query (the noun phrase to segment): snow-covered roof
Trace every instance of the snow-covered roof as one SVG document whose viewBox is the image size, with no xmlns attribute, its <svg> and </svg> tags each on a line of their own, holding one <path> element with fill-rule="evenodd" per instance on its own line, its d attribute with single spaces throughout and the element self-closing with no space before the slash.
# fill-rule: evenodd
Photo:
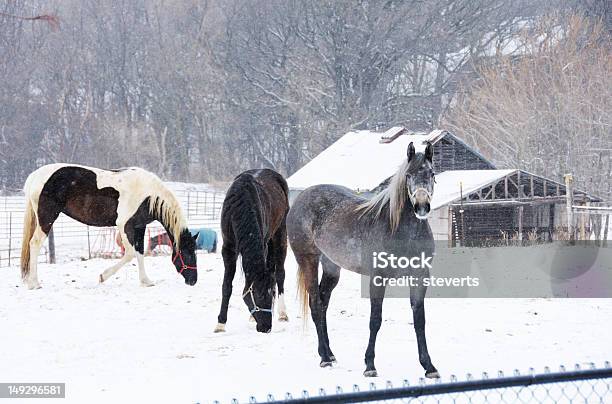
<svg viewBox="0 0 612 404">
<path fill-rule="evenodd" d="M 434 193 L 431 204 L 432 210 L 448 204 L 461 198 L 461 194 L 465 196 L 483 187 L 517 171 L 516 169 L 498 169 L 494 170 L 458 170 L 446 171 L 436 175 L 436 183 L 434 187 Z"/>
<path fill-rule="evenodd" d="M 429 133 L 409 133 L 403 127 L 394 127 L 383 133 L 364 131 L 349 132 L 288 178 L 288 184 L 290 189 L 299 191 L 318 184 L 330 184 L 341 185 L 359 192 L 373 191 L 394 174 L 405 159 L 408 143 L 413 142 L 417 151 L 424 151 L 426 141 L 434 144 L 446 136 L 452 136 L 454 141 L 460 143 L 472 152 L 486 161 L 479 153 L 454 135 L 444 130 L 435 130 Z M 432 210 L 461 199 L 461 192 L 464 197 L 505 177 L 517 173 L 518 169 L 496 169 L 489 163 L 490 169 L 474 170 L 448 170 L 437 174 L 432 203 Z M 564 184 L 535 175 L 534 177 L 549 184 L 557 184 L 564 189 Z M 599 200 L 580 191 L 574 190 L 576 194 L 582 195 L 593 201 Z M 534 175 L 521 170 L 527 176 Z"/>
<path fill-rule="evenodd" d="M 428 133 L 420 133 L 406 134 L 399 136 L 391 143 L 380 143 L 381 138 L 390 133 L 396 132 L 400 128 L 394 127 L 383 134 L 369 131 L 359 131 L 347 133 L 287 179 L 290 189 L 304 189 L 310 186 L 320 184 L 331 184 L 342 185 L 357 191 L 363 191 L 372 190 L 396 172 L 399 166 L 406 157 L 407 148 L 410 142 L 414 142 L 417 151 L 423 151 L 425 147 L 424 142 L 429 141 L 435 144 L 447 131 L 436 130 Z"/>
</svg>

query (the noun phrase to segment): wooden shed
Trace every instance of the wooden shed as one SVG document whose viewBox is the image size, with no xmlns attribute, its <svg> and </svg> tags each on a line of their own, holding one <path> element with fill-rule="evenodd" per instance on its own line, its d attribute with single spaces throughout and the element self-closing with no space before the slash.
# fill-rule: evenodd
<svg viewBox="0 0 612 404">
<path fill-rule="evenodd" d="M 485 172 L 481 170 L 450 170 L 438 176 L 429 220 L 436 240 L 448 240 L 453 245 L 491 245 L 526 240 L 537 242 L 569 238 L 569 232 L 583 232 L 582 238 L 588 238 L 588 234 L 592 231 L 590 224 L 586 222 L 580 223 L 572 229 L 567 229 L 568 217 L 567 212 L 568 192 L 572 192 L 571 204 L 587 205 L 600 200 L 583 192 L 569 188 L 564 184 L 519 169 L 504 169 Z"/>
</svg>

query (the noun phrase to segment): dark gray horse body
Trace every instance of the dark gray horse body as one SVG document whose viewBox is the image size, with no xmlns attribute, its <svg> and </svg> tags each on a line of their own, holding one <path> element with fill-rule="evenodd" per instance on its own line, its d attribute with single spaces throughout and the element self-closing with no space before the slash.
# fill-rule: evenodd
<svg viewBox="0 0 612 404">
<path fill-rule="evenodd" d="M 404 255 L 417 248 L 420 255 L 420 249 L 426 247 L 429 254 L 433 253 L 433 237 L 427 221 L 416 219 L 414 213 L 408 209 L 403 210 L 397 230 L 392 235 L 388 220 L 368 220 L 368 217 L 359 217 L 358 207 L 369 201 L 343 186 L 324 184 L 308 188 L 300 194 L 292 208 L 291 220 L 298 219 L 290 224 L 292 228 L 289 235 L 292 248 L 305 253 L 312 253 L 318 251 L 342 268 L 364 275 L 370 275 L 372 266 L 370 261 L 364 261 L 363 256 L 375 251 L 384 251 L 398 255 Z M 381 216 L 388 216 L 388 206 L 381 211 Z"/>
<path fill-rule="evenodd" d="M 434 250 L 434 240 L 428 223 L 424 218 L 429 211 L 429 204 L 433 191 L 432 147 L 428 145 L 424 154 L 415 152 L 411 143 L 407 159 L 391 181 L 389 187 L 371 200 L 360 197 L 347 188 L 335 185 L 319 185 L 308 188 L 296 198 L 287 218 L 287 228 L 289 241 L 299 266 L 300 287 L 305 311 L 307 301 L 317 330 L 321 366 L 329 366 L 336 360 L 330 348 L 327 332 L 326 313 L 332 291 L 339 281 L 340 267 L 370 277 L 369 291 L 371 304 L 370 337 L 365 356 L 366 376 L 377 376 L 374 355 L 376 336 L 382 321 L 382 304 L 386 287 L 371 281 L 378 275 L 389 278 L 400 276 L 402 271 L 373 268 L 372 253 L 381 252 L 407 257 L 426 255 L 432 257 Z M 410 296 L 420 360 L 427 377 L 438 377 L 438 372 L 431 362 L 426 345 L 424 302 L 426 288 L 420 281 L 418 286 L 410 286 Z M 410 272 L 417 280 L 429 277 L 429 269 L 421 268 Z M 318 262 L 322 263 L 323 271 L 320 284 L 318 280 Z"/>
</svg>

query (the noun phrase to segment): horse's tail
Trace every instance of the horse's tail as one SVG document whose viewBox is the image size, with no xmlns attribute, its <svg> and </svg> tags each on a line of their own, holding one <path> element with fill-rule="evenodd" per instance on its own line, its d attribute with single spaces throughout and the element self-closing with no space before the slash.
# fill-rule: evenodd
<svg viewBox="0 0 612 404">
<path fill-rule="evenodd" d="M 288 199 L 289 195 L 289 190 L 287 181 L 285 180 L 283 176 L 277 173 L 275 174 L 277 174 L 277 178 L 276 178 L 280 186 L 284 193 L 286 198 Z"/>
<path fill-rule="evenodd" d="M 23 279 L 25 279 L 29 273 L 30 269 L 30 240 L 32 239 L 36 226 L 36 215 L 31 200 L 26 193 L 26 208 L 24 216 L 24 220 L 21 255 L 21 274 Z"/>
<path fill-rule="evenodd" d="M 309 297 L 307 289 L 307 279 L 305 271 L 303 267 L 300 264 L 298 267 L 298 283 L 297 287 L 298 299 L 300 302 L 302 317 L 302 321 L 304 329 L 307 323 L 307 319 L 309 312 Z"/>
</svg>

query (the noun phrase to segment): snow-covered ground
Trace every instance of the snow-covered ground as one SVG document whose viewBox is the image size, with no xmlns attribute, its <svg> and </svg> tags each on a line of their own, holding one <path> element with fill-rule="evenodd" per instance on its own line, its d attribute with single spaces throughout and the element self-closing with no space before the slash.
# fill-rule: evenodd
<svg viewBox="0 0 612 404">
<path fill-rule="evenodd" d="M 382 384 L 387 379 L 397 383 L 406 378 L 416 384 L 423 373 L 418 361 L 409 302 L 403 299 L 386 299 L 383 314 L 384 322 L 377 341 L 376 362 L 380 377 L 375 380 L 363 378 L 363 358 L 368 336 L 369 301 L 360 297 L 359 276 L 345 271 L 332 297 L 328 318 L 331 345 L 338 359 L 338 365 L 330 369 L 319 369 L 315 331 L 310 321 L 303 327 L 295 294 L 296 263 L 291 255 L 287 258 L 287 300 L 290 323 L 274 322 L 271 334 L 257 334 L 240 297 L 244 279 L 237 274 L 226 333 L 213 334 L 219 307 L 223 264 L 219 254 L 199 255 L 199 282 L 194 288 L 185 285 L 167 257 L 145 257 L 149 275 L 157 284 L 150 288 L 139 287 L 136 266 L 128 266 L 103 285 L 97 284 L 98 274 L 114 261 L 100 259 L 39 266 L 39 275 L 44 288 L 30 292 L 22 286 L 17 267 L 0 269 L 0 382 L 66 382 L 69 402 L 111 402 L 115 399 L 160 402 L 209 402 L 216 399 L 226 403 L 234 396 L 244 403 L 251 394 L 264 401 L 268 392 L 280 399 L 288 391 L 298 396 L 304 388 L 315 393 L 320 386 L 331 392 L 337 384 L 348 390 L 355 383 L 365 386 L 372 380 Z M 540 371 L 546 366 L 582 364 L 592 361 L 599 365 L 612 358 L 611 331 L 612 299 L 431 299 L 426 302 L 428 344 L 433 361 L 446 381 L 454 373 L 461 379 L 468 372 L 478 375 L 484 371 L 494 374 L 500 369 L 509 374 L 515 368 L 525 372 L 530 366 Z"/>
</svg>

